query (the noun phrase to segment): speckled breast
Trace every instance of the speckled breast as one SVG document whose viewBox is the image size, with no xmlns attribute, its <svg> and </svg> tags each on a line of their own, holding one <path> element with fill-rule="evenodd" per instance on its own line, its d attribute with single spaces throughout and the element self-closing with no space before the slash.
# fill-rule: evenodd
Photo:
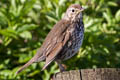
<svg viewBox="0 0 120 80">
<path fill-rule="evenodd" d="M 71 35 L 70 39 L 69 40 L 65 46 L 64 46 L 62 51 L 61 52 L 58 56 L 57 58 L 61 60 L 66 60 L 70 58 L 76 54 L 79 50 L 82 44 L 83 39 L 84 35 L 84 27 L 83 23 L 77 23 L 79 24 L 74 24 L 72 28 L 69 29 L 69 31 Z"/>
</svg>

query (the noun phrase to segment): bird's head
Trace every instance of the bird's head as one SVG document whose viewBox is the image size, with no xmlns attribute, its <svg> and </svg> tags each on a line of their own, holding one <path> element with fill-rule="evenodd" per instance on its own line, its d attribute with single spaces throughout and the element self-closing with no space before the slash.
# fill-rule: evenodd
<svg viewBox="0 0 120 80">
<path fill-rule="evenodd" d="M 84 11 L 84 7 L 83 9 L 79 4 L 72 4 L 67 10 L 64 17 L 62 18 L 64 19 L 74 21 L 81 19 L 82 19 L 82 11 Z"/>
</svg>

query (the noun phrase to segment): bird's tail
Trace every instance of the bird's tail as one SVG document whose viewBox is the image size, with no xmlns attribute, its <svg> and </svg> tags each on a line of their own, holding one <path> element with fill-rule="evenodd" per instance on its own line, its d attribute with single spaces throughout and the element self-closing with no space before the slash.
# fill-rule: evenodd
<svg viewBox="0 0 120 80">
<path fill-rule="evenodd" d="M 16 73 L 17 74 L 23 70 L 34 62 L 35 62 L 35 58 L 33 56 L 33 58 L 20 68 Z"/>
</svg>

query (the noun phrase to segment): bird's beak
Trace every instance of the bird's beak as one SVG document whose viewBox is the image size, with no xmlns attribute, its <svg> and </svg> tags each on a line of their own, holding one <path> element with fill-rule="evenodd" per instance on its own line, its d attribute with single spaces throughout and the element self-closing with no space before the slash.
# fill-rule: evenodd
<svg viewBox="0 0 120 80">
<path fill-rule="evenodd" d="M 85 8 L 83 6 L 80 11 L 81 11 L 81 12 L 85 10 Z"/>
<path fill-rule="evenodd" d="M 86 9 L 82 7 L 81 9 L 76 12 L 79 13 L 85 10 Z"/>
</svg>

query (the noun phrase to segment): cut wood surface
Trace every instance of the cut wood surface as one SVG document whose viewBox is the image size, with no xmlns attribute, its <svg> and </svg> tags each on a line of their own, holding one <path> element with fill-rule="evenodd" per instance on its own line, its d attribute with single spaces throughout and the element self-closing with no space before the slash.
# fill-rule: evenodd
<svg viewBox="0 0 120 80">
<path fill-rule="evenodd" d="M 120 80 L 120 67 L 119 69 L 117 68 L 118 69 L 114 68 L 100 68 L 98 69 L 88 69 L 74 70 L 68 71 L 57 73 L 53 76 L 53 80 Z"/>
</svg>

